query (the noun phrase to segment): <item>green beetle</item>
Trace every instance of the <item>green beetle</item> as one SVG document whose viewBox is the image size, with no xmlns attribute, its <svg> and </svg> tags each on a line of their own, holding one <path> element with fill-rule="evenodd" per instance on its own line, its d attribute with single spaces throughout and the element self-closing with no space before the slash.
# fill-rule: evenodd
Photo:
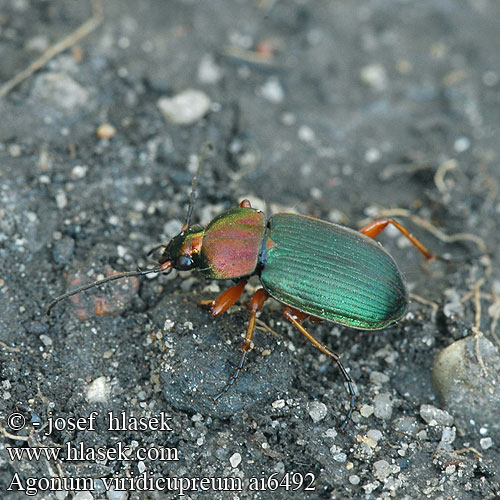
<svg viewBox="0 0 500 500">
<path fill-rule="evenodd" d="M 242 355 L 232 375 L 222 390 L 212 397 L 214 401 L 223 395 L 235 382 L 252 347 L 256 315 L 268 298 L 272 297 L 283 304 L 283 315 L 319 350 L 336 362 L 346 382 L 350 400 L 350 408 L 341 429 L 348 423 L 355 405 L 353 381 L 340 361 L 340 356 L 315 338 L 302 324 L 307 317 L 313 322 L 324 320 L 359 329 L 381 329 L 401 318 L 408 304 L 408 294 L 404 279 L 392 257 L 374 238 L 390 224 L 394 226 L 429 260 L 435 257 L 426 247 L 395 220 L 386 218 L 378 219 L 358 231 L 310 217 L 286 213 L 273 215 L 266 221 L 264 213 L 251 207 L 249 200 L 243 200 L 239 206 L 219 214 L 206 227 L 190 224 L 196 193 L 196 185 L 201 169 L 201 162 L 193 182 L 187 218 L 181 232 L 166 245 L 156 268 L 117 274 L 70 291 L 54 300 L 49 306 L 48 311 L 60 300 L 89 288 L 120 278 L 151 273 L 168 273 L 175 269 L 184 271 L 197 269 L 208 279 L 236 280 L 236 284 L 222 292 L 216 299 L 202 302 L 214 317 L 222 314 L 239 299 L 250 276 L 257 275 L 263 285 L 253 295 L 250 301 L 250 318 L 242 348 Z"/>
</svg>

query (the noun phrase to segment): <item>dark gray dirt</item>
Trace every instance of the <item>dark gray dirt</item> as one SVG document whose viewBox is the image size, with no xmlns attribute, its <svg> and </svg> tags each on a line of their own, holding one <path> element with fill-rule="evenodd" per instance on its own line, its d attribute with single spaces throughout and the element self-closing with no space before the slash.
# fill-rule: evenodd
<svg viewBox="0 0 500 500">
<path fill-rule="evenodd" d="M 190 499 L 379 499 L 491 499 L 500 497 L 498 335 L 494 332 L 500 313 L 499 201 L 500 110 L 500 4 L 494 0 L 449 0 L 348 2 L 262 1 L 104 1 L 104 22 L 78 44 L 56 56 L 0 100 L 0 329 L 1 395 L 0 488 L 4 499 L 23 498 L 30 477 L 39 499 L 179 498 L 179 491 L 132 491 L 104 491 L 110 478 L 240 478 L 242 491 L 221 491 L 221 482 L 184 491 Z M 307 327 L 330 348 L 341 353 L 358 390 L 356 411 L 344 434 L 338 431 L 349 404 L 339 371 L 281 317 L 279 304 L 270 300 L 260 315 L 254 349 L 236 386 L 215 405 L 208 397 L 223 386 L 237 361 L 249 314 L 245 307 L 259 280 L 253 281 L 238 305 L 214 320 L 197 303 L 213 297 L 229 283 L 208 282 L 194 272 L 111 284 L 57 305 L 49 318 L 45 306 L 78 280 L 148 265 L 147 250 L 170 239 L 183 225 L 197 155 L 207 139 L 216 150 L 205 165 L 192 221 L 205 223 L 246 197 L 268 213 L 293 210 L 356 228 L 388 209 L 436 254 L 449 256 L 457 262 L 426 261 L 397 231 L 386 230 L 379 239 L 402 267 L 413 299 L 403 320 L 379 332 L 363 332 L 327 323 Z M 92 16 L 90 1 L 0 0 L 0 86 Z M 440 400 L 432 385 L 433 360 L 445 347 L 469 336 L 468 352 L 444 374 L 454 380 L 453 390 Z M 188 125 L 168 121 L 156 103 L 191 88 L 203 92 Z M 12 447 L 64 447 L 67 443 L 87 449 L 85 460 L 12 458 Z M 107 413 L 140 418 L 154 427 L 163 412 L 169 428 L 108 430 Z M 68 424 L 97 411 L 95 431 L 84 425 L 47 432 L 50 416 Z M 66 484 L 67 491 L 44 491 L 62 478 L 92 478 L 92 492 L 78 492 L 79 484 Z M 130 460 L 122 456 L 93 457 L 93 450 L 115 450 L 119 442 L 130 448 Z M 133 453 L 142 446 L 151 452 L 169 448 L 171 461 L 151 455 L 138 461 Z M 449 242 L 421 225 L 426 220 L 444 234 L 471 233 Z M 15 413 L 27 419 L 23 429 L 13 429 Z M 491 342 L 482 359 L 480 335 Z M 112 124 L 109 139 L 99 126 Z"/>
</svg>

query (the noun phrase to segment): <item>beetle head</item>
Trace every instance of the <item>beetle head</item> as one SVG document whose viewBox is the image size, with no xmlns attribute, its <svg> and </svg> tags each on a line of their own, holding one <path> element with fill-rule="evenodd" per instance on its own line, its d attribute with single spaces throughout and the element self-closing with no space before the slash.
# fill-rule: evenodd
<svg viewBox="0 0 500 500">
<path fill-rule="evenodd" d="M 172 239 L 165 248 L 159 262 L 162 266 L 169 262 L 171 263 L 171 267 L 178 270 L 184 271 L 193 269 L 199 266 L 199 256 L 202 244 L 204 229 L 202 225 L 195 225 L 188 227 L 184 227 L 181 232 Z"/>
</svg>

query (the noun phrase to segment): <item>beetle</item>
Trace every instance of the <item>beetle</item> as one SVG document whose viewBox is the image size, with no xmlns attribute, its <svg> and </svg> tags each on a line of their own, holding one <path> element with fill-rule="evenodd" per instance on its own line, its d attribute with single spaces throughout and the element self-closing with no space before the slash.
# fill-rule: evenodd
<svg viewBox="0 0 500 500">
<path fill-rule="evenodd" d="M 48 314 L 60 300 L 88 289 L 116 279 L 153 273 L 169 273 L 174 269 L 183 271 L 198 269 L 207 279 L 224 280 L 235 280 L 236 284 L 225 290 L 214 300 L 201 301 L 213 317 L 221 315 L 239 300 L 250 276 L 257 275 L 262 285 L 252 296 L 249 305 L 250 315 L 240 359 L 225 386 L 211 398 L 216 401 L 235 383 L 253 346 L 256 316 L 270 296 L 283 304 L 282 314 L 318 349 L 336 363 L 346 383 L 350 401 L 348 413 L 340 429 L 344 429 L 355 408 L 354 382 L 340 360 L 340 356 L 312 335 L 302 323 L 307 319 L 314 323 L 324 320 L 361 330 L 374 330 L 381 329 L 397 321 L 404 315 L 409 299 L 406 283 L 393 258 L 375 239 L 389 224 L 397 228 L 429 261 L 436 256 L 395 219 L 380 218 L 356 231 L 346 227 L 307 216 L 286 213 L 274 214 L 267 221 L 263 212 L 252 207 L 248 200 L 243 200 L 237 207 L 224 211 L 205 226 L 190 224 L 197 193 L 196 189 L 203 162 L 203 156 L 210 146 L 206 146 L 201 154 L 197 171 L 193 179 L 186 222 L 179 233 L 169 242 L 153 249 L 164 248 L 156 268 L 119 273 L 69 291 L 53 300 L 48 307 Z"/>
</svg>

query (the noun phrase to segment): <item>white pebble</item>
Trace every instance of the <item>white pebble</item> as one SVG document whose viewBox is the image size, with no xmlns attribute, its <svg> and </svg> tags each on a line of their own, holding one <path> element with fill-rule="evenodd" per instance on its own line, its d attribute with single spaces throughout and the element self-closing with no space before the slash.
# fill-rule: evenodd
<svg viewBox="0 0 500 500">
<path fill-rule="evenodd" d="M 455 140 L 454 144 L 454 148 L 456 152 L 461 153 L 465 151 L 469 148 L 471 144 L 469 139 L 466 137 L 460 137 Z"/>
<path fill-rule="evenodd" d="M 388 477 L 391 473 L 391 467 L 389 463 L 385 460 L 380 460 L 376 462 L 375 462 L 373 466 L 373 474 L 375 478 L 381 481 L 382 481 Z"/>
<path fill-rule="evenodd" d="M 71 176 L 74 179 L 81 179 L 85 177 L 87 173 L 89 167 L 80 165 L 77 165 L 72 169 Z"/>
<path fill-rule="evenodd" d="M 367 432 L 367 436 L 376 442 L 378 442 L 382 437 L 382 432 L 376 429 L 372 429 Z"/>
<path fill-rule="evenodd" d="M 242 459 L 241 454 L 237 452 L 231 456 L 229 460 L 231 464 L 232 467 L 235 468 L 241 463 Z"/>
<path fill-rule="evenodd" d="M 59 209 L 63 209 L 67 206 L 68 202 L 67 197 L 64 191 L 60 190 L 59 190 L 56 195 L 56 202 L 57 206 Z"/>
<path fill-rule="evenodd" d="M 362 405 L 360 409 L 360 413 L 362 417 L 367 418 L 371 416 L 374 412 L 374 408 L 372 405 L 368 405 L 364 404 L 366 405 Z"/>
<path fill-rule="evenodd" d="M 175 322 L 170 319 L 166 319 L 164 323 L 163 329 L 166 331 L 168 331 L 172 329 L 174 327 L 175 323 Z"/>
<path fill-rule="evenodd" d="M 107 382 L 106 377 L 102 376 L 97 378 L 88 386 L 86 399 L 90 402 L 107 402 L 110 393 L 110 389 Z"/>
<path fill-rule="evenodd" d="M 198 69 L 198 79 L 201 83 L 208 84 L 214 84 L 218 82 L 222 77 L 222 72 L 221 68 L 217 65 L 212 55 L 206 53 L 200 62 Z"/>
<path fill-rule="evenodd" d="M 108 500 L 124 500 L 128 499 L 129 495 L 130 494 L 126 491 L 115 491 L 114 489 L 110 489 L 106 494 Z"/>
<path fill-rule="evenodd" d="M 49 347 L 53 345 L 53 343 L 52 339 L 48 336 L 43 334 L 39 337 L 41 341 L 46 347 Z"/>
<path fill-rule="evenodd" d="M 195 123 L 205 115 L 209 111 L 211 104 L 211 100 L 204 92 L 194 89 L 188 89 L 170 98 L 164 96 L 158 100 L 157 105 L 166 120 L 179 125 L 189 125 Z"/>
<path fill-rule="evenodd" d="M 260 92 L 263 97 L 267 100 L 273 103 L 281 103 L 284 99 L 284 92 L 283 88 L 280 83 L 276 78 L 271 78 L 260 88 Z"/>
<path fill-rule="evenodd" d="M 427 405 L 423 404 L 420 408 L 420 415 L 423 420 L 428 424 L 432 426 L 440 425 L 445 426 L 451 426 L 453 423 L 453 416 L 444 410 L 437 408 L 432 405 Z"/>
<path fill-rule="evenodd" d="M 327 407 L 324 403 L 316 401 L 311 401 L 313 402 L 308 403 L 308 412 L 310 416 L 314 422 L 318 422 L 325 418 L 327 411 Z"/>
<path fill-rule="evenodd" d="M 306 126 L 301 126 L 298 131 L 298 138 L 302 141 L 308 143 L 312 143 L 315 139 L 315 134 L 313 130 L 310 127 Z"/>
<path fill-rule="evenodd" d="M 380 64 L 371 64 L 362 68 L 360 74 L 361 80 L 375 90 L 382 91 L 387 85 L 387 74 L 385 68 Z"/>
<path fill-rule="evenodd" d="M 486 450 L 492 447 L 493 446 L 493 442 L 491 438 L 492 437 L 484 437 L 486 438 L 481 438 L 480 443 L 481 448 L 485 450 Z"/>
<path fill-rule="evenodd" d="M 95 498 L 94 497 L 90 492 L 86 491 L 80 491 L 73 496 L 72 500 L 92 500 Z"/>
<path fill-rule="evenodd" d="M 374 413 L 377 418 L 384 419 L 390 419 L 392 415 L 392 402 L 390 396 L 390 394 L 386 393 L 382 393 L 375 396 L 374 401 Z"/>
<path fill-rule="evenodd" d="M 368 163 L 374 163 L 379 161 L 381 157 L 381 153 L 379 149 L 375 148 L 369 148 L 365 153 L 365 161 Z"/>
</svg>

